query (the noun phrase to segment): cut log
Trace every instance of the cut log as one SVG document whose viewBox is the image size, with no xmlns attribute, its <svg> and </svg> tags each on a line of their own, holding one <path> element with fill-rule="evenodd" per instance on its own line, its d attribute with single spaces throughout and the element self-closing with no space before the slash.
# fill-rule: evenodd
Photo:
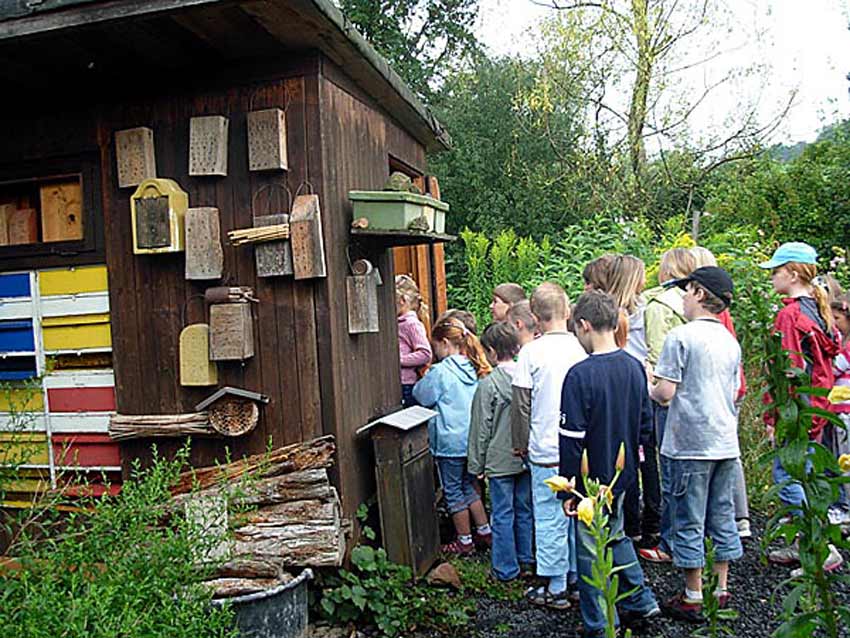
<svg viewBox="0 0 850 638">
<path fill-rule="evenodd" d="M 231 560 L 218 567 L 215 571 L 215 575 L 220 578 L 279 578 L 283 573 L 283 562 L 279 559 L 271 557 L 261 558 L 243 557 Z"/>
<path fill-rule="evenodd" d="M 277 578 L 220 578 L 204 582 L 204 586 L 212 590 L 213 594 L 213 598 L 225 598 L 245 595 L 264 591 L 275 587 L 286 582 Z"/>
</svg>

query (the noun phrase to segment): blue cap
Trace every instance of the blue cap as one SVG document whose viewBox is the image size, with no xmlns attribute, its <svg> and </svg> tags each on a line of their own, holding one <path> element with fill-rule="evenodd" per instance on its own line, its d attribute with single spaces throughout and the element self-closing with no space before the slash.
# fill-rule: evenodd
<svg viewBox="0 0 850 638">
<path fill-rule="evenodd" d="M 815 249 L 807 243 L 801 242 L 787 242 L 778 247 L 769 261 L 759 264 L 760 267 L 766 269 L 774 269 L 791 262 L 816 265 L 817 261 L 817 253 Z"/>
</svg>

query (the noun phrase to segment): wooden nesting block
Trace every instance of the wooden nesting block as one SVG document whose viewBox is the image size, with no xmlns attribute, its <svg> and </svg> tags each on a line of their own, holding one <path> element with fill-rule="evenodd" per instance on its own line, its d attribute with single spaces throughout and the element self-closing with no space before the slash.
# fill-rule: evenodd
<svg viewBox="0 0 850 638">
<path fill-rule="evenodd" d="M 7 225 L 9 244 L 14 245 L 38 243 L 38 229 L 37 214 L 36 210 L 31 208 L 19 209 L 14 207 L 7 212 Z"/>
<path fill-rule="evenodd" d="M 293 275 L 292 251 L 289 240 L 276 241 L 259 243 L 254 246 L 257 275 L 259 277 L 268 277 L 288 275 Z M 285 214 L 254 216 L 254 227 L 260 227 L 289 223 L 289 215 Z"/>
<path fill-rule="evenodd" d="M 377 280 L 371 273 L 366 275 L 355 275 L 346 277 L 346 285 L 348 320 L 348 330 L 350 334 L 371 333 L 379 332 L 377 288 Z"/>
<path fill-rule="evenodd" d="M 149 254 L 173 252 L 180 252 L 184 251 L 185 218 L 188 207 L 188 194 L 173 180 L 161 178 L 146 180 L 139 185 L 131 198 L 131 210 L 134 250 L 134 254 Z"/>
<path fill-rule="evenodd" d="M 250 303 L 223 303 L 210 306 L 210 351 L 209 359 L 213 361 L 235 361 L 244 360 L 254 355 L 253 327 Z"/>
<path fill-rule="evenodd" d="M 82 191 L 79 179 L 45 185 L 40 188 L 42 235 L 42 241 L 46 242 L 69 241 L 83 239 L 82 201 Z"/>
<path fill-rule="evenodd" d="M 216 363 L 210 361 L 209 354 L 210 350 L 209 343 L 210 328 L 208 324 L 194 324 L 186 327 L 182 330 L 179 339 L 180 381 L 181 386 L 208 386 L 217 385 L 218 380 Z"/>
<path fill-rule="evenodd" d="M 120 188 L 137 186 L 145 180 L 156 177 L 156 168 L 153 133 L 152 129 L 145 127 L 116 131 L 115 136 L 118 182 Z"/>
<path fill-rule="evenodd" d="M 189 161 L 189 175 L 194 176 L 227 176 L 227 155 L 229 122 L 228 118 L 221 116 L 204 116 L 190 118 Z"/>
<path fill-rule="evenodd" d="M 201 280 L 220 279 L 223 271 L 223 250 L 221 239 L 219 209 L 212 207 L 188 208 L 185 217 L 185 250 L 186 254 L 185 269 L 185 279 L 190 280 Z"/>
<path fill-rule="evenodd" d="M 311 194 L 296 196 L 290 217 L 290 238 L 293 261 L 294 276 L 295 280 L 327 276 L 321 222 L 321 216 L 318 195 Z"/>
<path fill-rule="evenodd" d="M 274 170 L 286 170 L 288 167 L 286 137 L 286 127 L 285 112 L 278 108 L 272 108 L 248 112 L 247 117 L 249 170 L 253 171 Z"/>
<path fill-rule="evenodd" d="M 17 207 L 13 204 L 0 204 L 0 246 L 4 246 L 9 244 L 8 221 L 9 216 Z"/>
</svg>

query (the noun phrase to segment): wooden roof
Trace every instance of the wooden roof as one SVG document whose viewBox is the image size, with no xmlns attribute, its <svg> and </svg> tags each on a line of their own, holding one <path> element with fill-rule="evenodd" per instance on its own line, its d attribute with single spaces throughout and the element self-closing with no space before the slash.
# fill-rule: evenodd
<svg viewBox="0 0 850 638">
<path fill-rule="evenodd" d="M 437 120 L 381 57 L 329 0 L 3 0 L 0 4 L 0 80 L 7 96 L 50 95 L 59 109 L 67 99 L 78 100 L 80 90 L 129 86 L 143 78 L 156 83 L 156 78 L 170 77 L 175 85 L 184 76 L 188 82 L 195 70 L 242 69 L 245 64 L 260 64 L 295 51 L 318 49 L 337 64 L 368 94 L 381 104 L 404 128 L 429 150 L 438 150 L 449 146 L 449 137 Z"/>
</svg>

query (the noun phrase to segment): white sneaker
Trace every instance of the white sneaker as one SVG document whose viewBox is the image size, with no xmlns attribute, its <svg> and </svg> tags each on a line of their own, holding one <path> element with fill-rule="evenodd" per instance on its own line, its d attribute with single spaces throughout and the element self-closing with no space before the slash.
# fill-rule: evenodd
<svg viewBox="0 0 850 638">
<path fill-rule="evenodd" d="M 743 539 L 752 537 L 752 533 L 749 519 L 740 519 L 736 521 L 739 537 Z"/>
<path fill-rule="evenodd" d="M 824 563 L 823 568 L 825 572 L 831 572 L 839 568 L 843 564 L 844 560 L 842 556 L 834 545 L 829 544 L 829 554 Z M 791 571 L 791 578 L 797 578 L 803 575 L 803 568 L 798 568 Z"/>
<path fill-rule="evenodd" d="M 828 513 L 828 517 L 830 524 L 837 525 L 845 525 L 850 523 L 850 511 L 849 511 L 841 507 L 834 506 L 829 508 Z"/>
</svg>

